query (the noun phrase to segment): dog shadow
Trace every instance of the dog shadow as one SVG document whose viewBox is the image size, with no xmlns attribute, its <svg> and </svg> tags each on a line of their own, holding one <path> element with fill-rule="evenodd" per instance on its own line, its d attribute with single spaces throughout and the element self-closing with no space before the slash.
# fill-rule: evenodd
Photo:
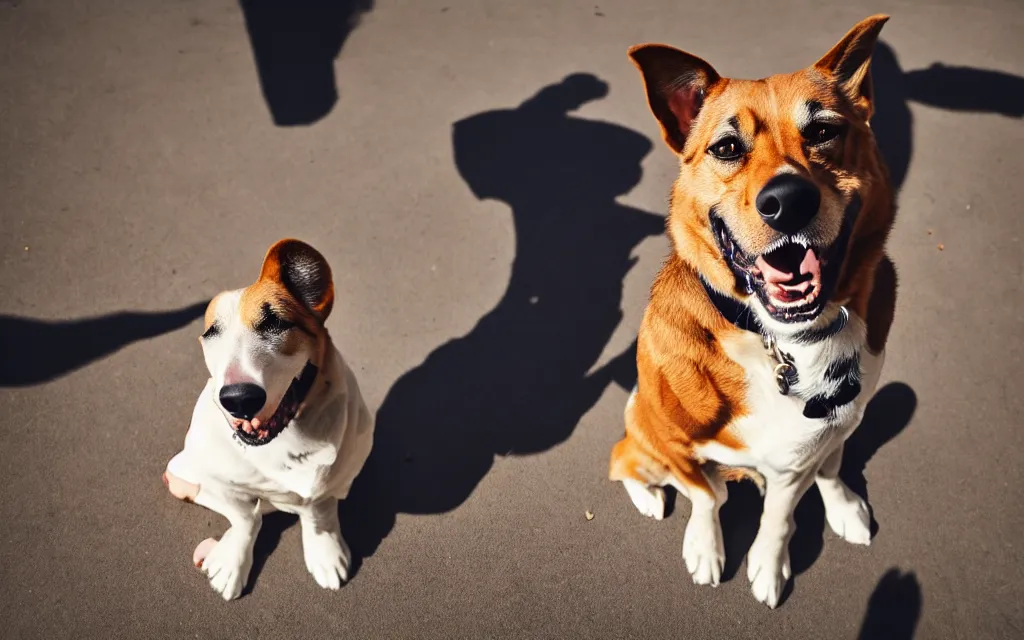
<svg viewBox="0 0 1024 640">
<path fill-rule="evenodd" d="M 334 63 L 348 37 L 358 24 L 360 16 L 373 8 L 373 0 L 335 0 L 295 5 L 277 0 L 240 0 L 263 95 L 275 125 L 284 127 L 314 124 L 328 114 L 337 102 L 338 94 Z"/>
<path fill-rule="evenodd" d="M 892 568 L 883 577 L 874 590 L 869 600 L 867 610 L 858 635 L 858 640 L 912 640 L 921 614 L 923 597 L 917 578 L 912 572 L 903 574 L 896 568 Z"/>
<path fill-rule="evenodd" d="M 915 392 L 906 384 L 894 381 L 879 389 L 867 406 L 861 424 L 847 441 L 844 448 L 840 477 L 855 492 L 870 503 L 865 472 L 867 464 L 879 449 L 902 432 L 910 422 L 916 409 L 917 399 Z M 726 565 L 723 572 L 723 581 L 732 579 L 738 571 L 756 536 L 763 501 L 757 489 L 749 482 L 729 484 L 729 497 L 720 514 L 726 551 Z M 812 486 L 800 502 L 795 512 L 796 530 L 789 545 L 792 569 L 794 576 L 807 570 L 819 557 L 824 545 L 825 516 L 824 507 L 816 487 Z M 880 528 L 872 516 L 872 537 Z M 784 599 L 791 588 L 792 582 L 784 595 Z"/>
<path fill-rule="evenodd" d="M 341 508 L 342 528 L 357 560 L 372 554 L 394 525 L 397 514 L 438 514 L 460 507 L 490 469 L 496 456 L 534 455 L 565 441 L 612 381 L 630 389 L 635 381 L 635 344 L 600 367 L 595 366 L 620 320 L 623 279 L 636 261 L 630 254 L 643 239 L 663 233 L 665 218 L 615 201 L 641 181 L 641 160 L 652 150 L 652 143 L 641 134 L 618 125 L 574 116 L 569 113 L 607 94 L 607 84 L 592 75 L 576 74 L 544 88 L 516 108 L 483 112 L 455 123 L 451 133 L 458 172 L 478 199 L 497 199 L 510 206 L 515 228 L 515 255 L 507 288 L 499 302 L 465 335 L 441 345 L 391 387 L 377 414 L 375 441 L 369 460 Z"/>
<path fill-rule="evenodd" d="M 208 302 L 203 301 L 180 309 L 160 312 L 123 312 L 85 319 L 65 321 L 47 321 L 15 316 L 0 316 L 0 347 L 4 356 L 0 359 L 0 387 L 20 387 L 39 384 L 55 379 L 109 355 L 134 342 L 154 337 L 184 327 L 203 314 Z"/>
<path fill-rule="evenodd" d="M 881 152 L 888 166 L 893 186 L 898 193 L 904 183 L 913 155 L 913 117 L 909 107 L 911 102 L 948 110 L 998 114 L 1013 118 L 1024 118 L 1024 78 L 1004 72 L 934 63 L 926 68 L 907 71 L 903 70 L 893 49 L 888 43 L 878 41 L 872 59 L 871 71 L 876 95 L 875 113 L 871 122 Z"/>
</svg>

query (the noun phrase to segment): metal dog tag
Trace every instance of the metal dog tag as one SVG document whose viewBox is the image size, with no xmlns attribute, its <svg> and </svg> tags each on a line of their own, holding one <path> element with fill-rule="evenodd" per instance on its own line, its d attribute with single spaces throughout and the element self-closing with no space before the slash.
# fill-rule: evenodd
<svg viewBox="0 0 1024 640">
<path fill-rule="evenodd" d="M 788 395 L 791 388 L 797 379 L 797 371 L 791 356 L 781 351 L 775 338 L 769 334 L 762 334 L 765 348 L 769 356 L 777 363 L 773 370 L 779 391 L 783 395 Z"/>
<path fill-rule="evenodd" d="M 783 362 L 776 365 L 774 369 L 775 376 L 779 392 L 783 395 L 788 395 L 791 385 L 791 380 L 795 377 L 796 371 L 792 364 L 787 362 Z"/>
</svg>

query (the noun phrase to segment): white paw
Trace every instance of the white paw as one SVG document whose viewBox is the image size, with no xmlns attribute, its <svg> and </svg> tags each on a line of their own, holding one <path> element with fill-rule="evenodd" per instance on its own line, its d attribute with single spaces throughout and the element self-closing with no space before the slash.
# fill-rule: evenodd
<svg viewBox="0 0 1024 640">
<path fill-rule="evenodd" d="M 685 531 L 683 545 L 683 558 L 687 568 L 691 575 L 695 584 L 717 586 L 719 585 L 725 561 L 724 543 L 722 538 L 721 525 L 717 519 L 705 518 L 690 518 Z"/>
<path fill-rule="evenodd" d="M 246 583 L 253 561 L 252 544 L 229 529 L 217 544 L 212 547 L 201 561 L 201 569 L 207 576 L 213 589 L 226 600 L 231 600 L 239 597 Z"/>
<path fill-rule="evenodd" d="M 862 545 L 870 545 L 871 540 L 870 525 L 870 513 L 867 503 L 861 498 L 844 486 L 843 497 L 825 503 L 826 511 L 826 517 L 830 527 L 836 534 L 850 543 Z"/>
<path fill-rule="evenodd" d="M 642 515 L 659 520 L 664 518 L 666 498 L 664 489 L 660 487 L 650 487 L 632 479 L 624 479 L 623 484 L 633 503 Z"/>
<path fill-rule="evenodd" d="M 779 603 L 785 586 L 791 575 L 791 569 L 788 551 L 785 545 L 759 543 L 756 539 L 747 556 L 747 574 L 754 597 L 759 601 L 774 609 Z"/>
<path fill-rule="evenodd" d="M 347 546 L 339 534 L 322 531 L 308 534 L 304 530 L 303 541 L 304 558 L 307 568 L 318 584 L 325 589 L 338 590 L 348 578 L 348 569 L 351 564 L 351 556 Z"/>
</svg>

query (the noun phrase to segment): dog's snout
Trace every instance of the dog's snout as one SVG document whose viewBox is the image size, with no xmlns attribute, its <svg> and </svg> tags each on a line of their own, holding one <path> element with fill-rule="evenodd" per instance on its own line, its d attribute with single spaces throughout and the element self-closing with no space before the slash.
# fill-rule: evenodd
<svg viewBox="0 0 1024 640">
<path fill-rule="evenodd" d="M 231 416 L 244 420 L 251 420 L 266 403 L 266 391 L 258 385 L 251 383 L 239 383 L 224 386 L 221 390 L 219 396 L 220 403 Z"/>
<path fill-rule="evenodd" d="M 757 196 L 755 203 L 757 210 L 766 224 L 777 231 L 787 234 L 795 233 L 806 226 L 818 212 L 821 198 L 819 190 L 813 183 L 802 177 L 791 174 L 784 174 L 775 177 L 768 182 Z"/>
</svg>

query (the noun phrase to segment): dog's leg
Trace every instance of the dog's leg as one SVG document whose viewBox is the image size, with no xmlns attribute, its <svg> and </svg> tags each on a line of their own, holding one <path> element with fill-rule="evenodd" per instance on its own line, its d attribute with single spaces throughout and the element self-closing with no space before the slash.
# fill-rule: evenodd
<svg viewBox="0 0 1024 640">
<path fill-rule="evenodd" d="M 724 545 L 719 515 L 720 509 L 727 499 L 727 491 L 724 480 L 714 468 L 703 470 L 695 460 L 685 458 L 664 462 L 656 460 L 631 436 L 629 427 L 634 419 L 634 410 L 638 391 L 635 386 L 624 409 L 628 433 L 613 447 L 608 478 L 615 481 L 622 481 L 632 501 L 641 513 L 659 520 L 664 517 L 665 495 L 661 485 L 671 483 L 681 493 L 690 499 L 692 508 L 684 535 L 682 556 L 695 584 L 709 584 L 715 587 L 719 584 L 725 561 Z"/>
<path fill-rule="evenodd" d="M 333 590 L 339 589 L 342 583 L 348 579 L 348 571 L 351 564 L 351 555 L 347 545 L 341 535 L 338 513 L 338 500 L 334 498 L 327 498 L 307 507 L 295 510 L 300 518 L 304 556 L 307 568 L 321 587 Z"/>
<path fill-rule="evenodd" d="M 672 484 L 691 501 L 691 512 L 684 534 L 682 553 L 685 564 L 695 584 L 708 584 L 716 588 L 719 584 L 725 561 L 725 551 L 719 512 L 728 497 L 727 488 L 724 480 L 714 468 L 703 470 L 695 464 L 692 472 L 687 474 L 674 469 L 673 474 L 678 481 Z"/>
<path fill-rule="evenodd" d="M 225 495 L 200 488 L 193 502 L 225 516 L 231 525 L 201 561 L 201 568 L 208 577 L 211 585 L 226 601 L 239 597 L 247 581 L 253 562 L 253 551 L 256 538 L 262 523 L 262 517 L 258 501 L 238 495 Z"/>
<path fill-rule="evenodd" d="M 871 540 L 870 527 L 870 514 L 867 503 L 859 496 L 851 490 L 846 485 L 838 476 L 841 464 L 844 445 L 840 444 L 826 459 L 817 473 L 816 482 L 826 510 L 826 518 L 831 528 L 837 535 L 854 544 L 869 545 Z"/>
<path fill-rule="evenodd" d="M 661 521 L 664 516 L 666 499 L 664 490 L 661 486 L 668 477 L 668 470 L 655 462 L 639 447 L 633 438 L 628 435 L 613 447 L 609 476 L 611 480 L 622 482 L 631 500 L 642 515 Z"/>
<path fill-rule="evenodd" d="M 791 570 L 788 545 L 795 530 L 794 508 L 814 480 L 814 469 L 800 473 L 766 474 L 766 492 L 760 526 L 747 558 L 747 573 L 755 599 L 773 608 L 777 607 L 786 583 L 791 576 Z"/>
<path fill-rule="evenodd" d="M 180 477 L 171 472 L 170 465 L 162 477 L 169 490 L 176 498 L 203 506 L 224 516 L 231 525 L 219 541 L 205 540 L 199 545 L 194 553 L 194 560 L 209 578 L 211 586 L 226 600 L 236 599 L 241 594 L 252 566 L 254 542 L 263 521 L 257 501 L 242 496 L 222 494 Z"/>
</svg>

